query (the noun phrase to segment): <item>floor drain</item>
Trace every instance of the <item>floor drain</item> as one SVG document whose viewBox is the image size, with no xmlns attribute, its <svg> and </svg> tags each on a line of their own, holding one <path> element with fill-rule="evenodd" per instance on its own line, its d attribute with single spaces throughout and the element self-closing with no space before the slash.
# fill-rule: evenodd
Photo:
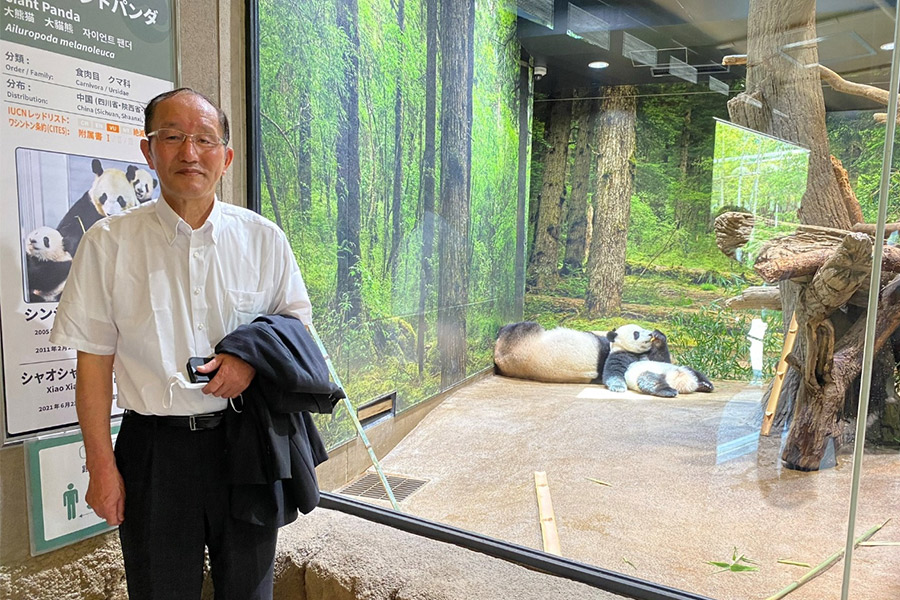
<svg viewBox="0 0 900 600">
<path fill-rule="evenodd" d="M 342 494 L 374 499 L 388 500 L 388 498 L 380 479 L 376 473 L 368 473 L 338 491 Z M 396 500 L 399 502 L 404 500 L 428 482 L 427 481 L 400 476 L 388 475 L 386 477 Z"/>
</svg>

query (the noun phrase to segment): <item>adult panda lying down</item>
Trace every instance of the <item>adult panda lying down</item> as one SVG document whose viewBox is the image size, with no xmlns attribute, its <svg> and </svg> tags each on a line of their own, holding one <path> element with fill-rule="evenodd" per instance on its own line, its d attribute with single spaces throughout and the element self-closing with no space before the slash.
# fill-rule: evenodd
<svg viewBox="0 0 900 600">
<path fill-rule="evenodd" d="M 520 322 L 507 325 L 500 329 L 494 349 L 495 373 L 506 376 L 555 383 L 604 383 L 611 391 L 620 392 L 630 389 L 664 397 L 695 391 L 712 391 L 713 386 L 705 376 L 691 368 L 672 365 L 666 337 L 661 331 L 649 330 L 633 324 L 622 326 L 611 332 L 586 332 L 565 328 L 546 330 L 537 322 Z"/>
</svg>

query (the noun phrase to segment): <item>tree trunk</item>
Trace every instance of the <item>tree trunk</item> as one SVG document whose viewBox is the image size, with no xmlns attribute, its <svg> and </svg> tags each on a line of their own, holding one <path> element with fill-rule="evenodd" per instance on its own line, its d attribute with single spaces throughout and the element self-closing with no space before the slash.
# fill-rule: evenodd
<svg viewBox="0 0 900 600">
<path fill-rule="evenodd" d="M 636 107 L 636 88 L 630 85 L 606 88 L 601 110 L 598 141 L 597 173 L 594 195 L 593 233 L 588 264 L 588 283 L 585 301 L 585 311 L 595 316 L 618 314 L 620 312 L 625 273 L 626 244 L 634 179 L 634 167 Z"/>
<path fill-rule="evenodd" d="M 280 212 L 276 195 L 272 182 L 272 179 L 265 149 L 263 143 L 260 146 L 260 155 L 264 176 L 266 183 L 267 190 L 273 210 L 275 221 L 278 227 L 283 230 Z"/>
<path fill-rule="evenodd" d="M 571 179 L 571 191 L 567 203 L 568 207 L 566 221 L 568 228 L 563 265 L 561 273 L 564 275 L 582 272 L 587 232 L 587 215 L 588 193 L 591 178 L 590 173 L 593 162 L 592 143 L 594 139 L 595 119 L 598 108 L 596 100 L 577 100 L 573 109 L 573 119 L 577 128 L 574 163 Z"/>
<path fill-rule="evenodd" d="M 552 103 L 547 101 L 533 103 L 533 114 L 531 131 L 536 132 L 540 131 L 540 135 L 534 135 L 532 139 L 531 166 L 529 174 L 529 185 L 530 189 L 528 206 L 527 231 L 527 261 L 530 265 L 531 258 L 534 252 L 541 192 L 548 148 L 547 144 L 550 122 L 550 110 Z"/>
<path fill-rule="evenodd" d="M 516 217 L 515 281 L 513 315 L 504 315 L 506 321 L 517 321 L 522 319 L 524 312 L 525 271 L 525 264 L 528 225 L 527 224 L 528 201 L 529 149 L 531 145 L 531 130 L 529 121 L 532 105 L 532 96 L 530 69 L 527 64 L 523 64 L 519 70 L 518 119 L 519 142 L 518 151 L 517 210 Z"/>
<path fill-rule="evenodd" d="M 312 205 L 311 194 L 312 180 L 311 125 L 312 119 L 309 95 L 305 88 L 300 95 L 300 113 L 297 168 L 298 184 L 298 204 L 301 214 L 308 215 Z"/>
<path fill-rule="evenodd" d="M 474 17 L 474 0 L 442 1 L 440 21 L 444 32 L 440 37 L 442 94 L 441 111 L 441 184 L 439 253 L 440 259 L 438 302 L 438 342 L 441 360 L 441 389 L 446 389 L 465 378 L 467 348 L 466 329 L 469 277 L 468 251 L 470 218 L 471 133 L 473 107 Z"/>
<path fill-rule="evenodd" d="M 554 286 L 558 281 L 557 265 L 559 253 L 559 233 L 561 208 L 565 198 L 565 184 L 571 122 L 572 101 L 561 100 L 553 103 L 550 116 L 547 154 L 545 158 L 543 178 L 537 213 L 537 221 L 534 246 L 529 267 L 529 278 L 533 283 L 534 288 L 540 290 Z"/>
<path fill-rule="evenodd" d="M 340 307 L 344 321 L 357 319 L 361 312 L 361 274 L 358 267 L 360 247 L 359 241 L 360 229 L 360 191 L 358 81 L 359 69 L 358 0 L 338 0 L 337 13 L 337 25 L 346 37 L 348 43 L 343 58 L 344 80 L 338 91 L 340 107 L 336 153 L 337 161 L 337 283 L 336 305 Z"/>
<path fill-rule="evenodd" d="M 810 149 L 807 186 L 799 212 L 800 223 L 848 229 L 851 223 L 831 162 L 825 123 L 825 110 L 819 71 L 805 66 L 818 64 L 817 46 L 809 41 L 816 39 L 816 0 L 751 0 L 749 10 L 746 90 L 728 102 L 729 114 L 733 122 Z M 803 373 L 802 377 L 786 379 L 780 403 L 792 404 L 795 408 L 793 429 L 798 415 L 805 414 L 809 403 L 820 403 L 821 399 L 808 394 L 807 386 L 789 387 L 794 382 L 809 381 L 809 373 Z M 783 327 L 786 332 L 796 308 L 803 286 L 787 280 L 780 285 L 783 305 Z M 806 332 L 800 329 L 792 353 L 797 365 L 806 365 Z M 807 448 L 786 448 L 783 456 L 787 464 L 799 464 L 793 457 Z M 812 436 L 820 440 L 827 436 L 819 431 Z M 812 439 L 807 446 L 817 443 Z M 791 443 L 797 445 L 796 437 Z"/>
<path fill-rule="evenodd" d="M 395 91 L 394 106 L 395 127 L 393 148 L 394 152 L 393 171 L 393 188 L 391 210 L 392 233 L 390 247 L 390 252 L 385 271 L 385 276 L 390 268 L 392 272 L 396 270 L 396 259 L 402 235 L 401 228 L 401 216 L 403 165 L 402 155 L 403 111 L 402 75 L 398 72 Z M 404 12 L 405 0 L 398 0 L 397 7 L 397 20 L 400 38 L 399 48 L 400 62 L 403 63 L 403 39 L 405 30 L 404 19 Z"/>
<path fill-rule="evenodd" d="M 423 173 L 422 182 L 423 192 L 423 221 L 421 271 L 419 290 L 417 337 L 417 352 L 418 374 L 420 380 L 424 374 L 427 297 L 432 284 L 432 259 L 434 239 L 435 177 L 436 94 L 438 39 L 438 20 L 437 0 L 426 0 L 426 69 L 425 92 L 425 136 L 422 165 Z"/>
<path fill-rule="evenodd" d="M 746 90 L 727 103 L 731 121 L 749 128 L 805 147 L 810 149 L 808 184 L 800 209 L 801 223 L 848 229 L 851 224 L 831 163 L 825 120 L 825 108 L 818 70 L 805 67 L 818 63 L 817 45 L 805 42 L 816 39 L 816 0 L 751 0 L 748 21 L 748 54 Z"/>
</svg>

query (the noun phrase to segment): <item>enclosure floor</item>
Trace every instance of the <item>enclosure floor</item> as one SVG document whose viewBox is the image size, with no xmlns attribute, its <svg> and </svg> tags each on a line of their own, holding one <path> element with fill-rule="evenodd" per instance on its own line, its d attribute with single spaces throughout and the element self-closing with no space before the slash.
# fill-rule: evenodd
<svg viewBox="0 0 900 600">
<path fill-rule="evenodd" d="M 803 575 L 808 569 L 776 562 L 783 559 L 817 565 L 845 546 L 852 464 L 850 455 L 839 455 L 837 468 L 807 474 L 780 468 L 778 437 L 764 438 L 757 448 L 760 388 L 719 382 L 717 392 L 662 399 L 630 393 L 614 395 L 601 386 L 537 383 L 494 376 L 464 388 L 435 408 L 381 463 L 388 473 L 429 480 L 401 504 L 402 511 L 530 547 L 542 545 L 533 472 L 546 471 L 563 556 L 721 600 L 765 599 Z M 865 456 L 856 535 L 893 518 L 871 541 L 900 542 L 900 455 L 869 453 Z M 895 600 L 900 597 L 900 546 L 859 546 L 854 553 L 850 599 Z M 788 600 L 828 600 L 840 598 L 843 562 L 789 595 Z M 706 561 L 731 561 L 735 549 L 758 566 L 756 573 L 721 572 Z"/>
</svg>

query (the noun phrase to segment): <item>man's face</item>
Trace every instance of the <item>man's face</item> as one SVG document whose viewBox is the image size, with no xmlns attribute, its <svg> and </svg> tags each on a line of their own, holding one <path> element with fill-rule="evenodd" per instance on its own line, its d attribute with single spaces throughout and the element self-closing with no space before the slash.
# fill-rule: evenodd
<svg viewBox="0 0 900 600">
<path fill-rule="evenodd" d="M 143 139 L 140 146 L 149 166 L 155 170 L 159 178 L 162 194 L 167 200 L 176 202 L 211 201 L 214 197 L 216 184 L 233 160 L 233 150 L 220 144 L 210 149 L 201 149 L 193 140 L 185 139 L 183 143 L 174 145 L 164 144 L 158 138 Z M 176 129 L 188 134 L 211 133 L 221 137 L 222 133 L 216 110 L 201 97 L 188 93 L 180 93 L 163 101 L 157 105 L 150 127 L 154 130 L 165 128 Z"/>
</svg>

